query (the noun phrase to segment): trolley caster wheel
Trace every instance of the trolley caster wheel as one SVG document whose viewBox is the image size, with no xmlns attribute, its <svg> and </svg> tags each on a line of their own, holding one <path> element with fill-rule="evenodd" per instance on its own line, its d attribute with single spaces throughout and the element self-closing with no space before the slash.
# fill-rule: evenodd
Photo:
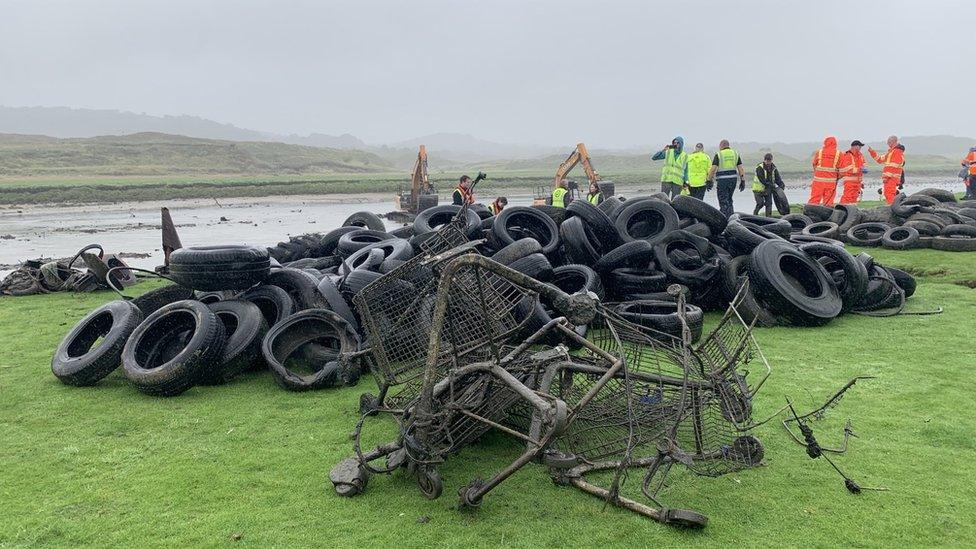
<svg viewBox="0 0 976 549">
<path fill-rule="evenodd" d="M 374 416 L 378 413 L 379 403 L 378 398 L 370 393 L 364 393 L 360 396 L 359 411 L 360 415 Z"/>
<path fill-rule="evenodd" d="M 369 476 L 369 472 L 354 458 L 347 458 L 338 463 L 330 472 L 330 479 L 337 494 L 346 497 L 352 497 L 363 492 L 368 484 Z"/>
<path fill-rule="evenodd" d="M 482 497 L 475 498 L 474 494 L 482 488 L 484 484 L 481 479 L 475 479 L 470 484 L 459 489 L 459 509 L 470 508 L 479 508 L 483 501 Z"/>
<path fill-rule="evenodd" d="M 746 465 L 751 467 L 759 465 L 764 456 L 764 448 L 760 440 L 753 436 L 749 435 L 737 437 L 733 442 L 731 450 L 732 457 L 743 462 Z"/>
<path fill-rule="evenodd" d="M 660 521 L 665 524 L 690 528 L 701 528 L 707 525 L 708 521 L 707 517 L 691 510 L 685 509 L 668 509 L 663 512 L 663 519 Z"/>
<path fill-rule="evenodd" d="M 432 500 L 436 499 L 442 494 L 443 488 L 442 480 L 437 470 L 431 467 L 419 466 L 416 471 L 417 477 L 417 482 L 420 489 L 425 498 Z"/>
</svg>

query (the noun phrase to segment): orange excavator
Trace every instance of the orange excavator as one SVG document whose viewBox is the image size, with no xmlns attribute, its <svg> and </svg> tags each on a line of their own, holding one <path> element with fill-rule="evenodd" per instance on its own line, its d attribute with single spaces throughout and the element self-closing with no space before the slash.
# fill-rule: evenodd
<svg viewBox="0 0 976 549">
<path fill-rule="evenodd" d="M 540 186 L 536 188 L 536 195 L 533 200 L 533 205 L 551 204 L 552 190 L 559 181 L 563 179 L 574 169 L 577 164 L 581 164 L 589 183 L 596 183 L 601 192 L 606 196 L 615 194 L 612 181 L 604 181 L 593 166 L 585 144 L 578 143 L 575 149 L 559 166 L 556 171 L 552 187 Z M 574 200 L 579 198 L 580 192 L 576 182 L 570 181 L 567 189 Z"/>
<path fill-rule="evenodd" d="M 410 222 L 419 212 L 438 205 L 438 196 L 436 190 L 430 182 L 428 175 L 427 153 L 425 145 L 420 145 L 416 161 L 412 172 L 410 188 L 406 189 L 400 186 L 395 197 L 395 204 L 397 211 L 391 212 L 387 217 L 395 221 Z"/>
</svg>

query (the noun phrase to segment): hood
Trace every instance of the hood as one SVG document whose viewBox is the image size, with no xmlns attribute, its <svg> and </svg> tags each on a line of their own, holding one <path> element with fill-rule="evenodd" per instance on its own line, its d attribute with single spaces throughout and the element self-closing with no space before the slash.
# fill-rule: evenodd
<svg viewBox="0 0 976 549">
<path fill-rule="evenodd" d="M 970 148 L 970 152 L 976 152 L 976 146 Z"/>
<path fill-rule="evenodd" d="M 678 150 L 679 152 L 683 150 L 684 144 L 684 140 L 682 136 L 676 136 L 673 140 L 678 142 Z"/>
<path fill-rule="evenodd" d="M 824 139 L 823 143 L 823 147 L 829 149 L 835 149 L 837 146 L 837 139 L 833 136 L 829 136 Z"/>
</svg>

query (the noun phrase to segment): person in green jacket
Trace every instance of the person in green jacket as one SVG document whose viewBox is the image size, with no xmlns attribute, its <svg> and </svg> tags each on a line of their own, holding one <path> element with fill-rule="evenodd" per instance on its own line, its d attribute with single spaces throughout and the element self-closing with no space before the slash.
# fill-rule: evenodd
<svg viewBox="0 0 976 549">
<path fill-rule="evenodd" d="M 703 150 L 704 147 L 702 143 L 697 143 L 694 152 L 688 156 L 687 167 L 687 180 L 684 186 L 683 194 L 687 191 L 691 196 L 700 200 L 704 200 L 709 172 L 711 164 L 711 159 Z"/>
<path fill-rule="evenodd" d="M 772 193 L 774 185 L 782 189 L 786 187 L 773 161 L 773 155 L 770 153 L 766 153 L 763 161 L 757 165 L 752 188 L 756 203 L 753 215 L 759 215 L 760 210 L 765 208 L 765 217 L 772 217 L 772 212 L 773 200 Z"/>
<path fill-rule="evenodd" d="M 683 150 L 684 140 L 682 136 L 677 136 L 672 141 L 670 145 L 666 146 L 651 157 L 652 160 L 664 160 L 661 177 L 661 192 L 667 194 L 672 198 L 680 194 L 687 179 L 688 171 L 688 154 Z"/>
</svg>

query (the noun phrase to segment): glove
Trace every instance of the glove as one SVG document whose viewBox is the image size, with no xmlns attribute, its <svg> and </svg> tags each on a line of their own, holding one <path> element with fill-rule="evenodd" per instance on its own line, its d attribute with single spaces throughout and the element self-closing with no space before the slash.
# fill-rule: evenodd
<svg viewBox="0 0 976 549">
<path fill-rule="evenodd" d="M 785 190 L 785 183 L 781 183 L 783 182 L 779 183 L 778 182 L 777 187 L 778 187 Z"/>
<path fill-rule="evenodd" d="M 706 190 L 708 191 L 712 190 L 714 185 L 714 181 L 710 180 L 706 182 Z"/>
<path fill-rule="evenodd" d="M 903 184 L 899 184 L 896 189 L 900 191 L 903 190 Z"/>
<path fill-rule="evenodd" d="M 745 191 L 744 190 L 745 186 L 745 182 L 744 180 L 740 180 L 739 188 L 739 192 Z"/>
<path fill-rule="evenodd" d="M 879 195 L 883 195 L 883 190 L 880 188 L 878 188 L 877 191 Z"/>
</svg>

